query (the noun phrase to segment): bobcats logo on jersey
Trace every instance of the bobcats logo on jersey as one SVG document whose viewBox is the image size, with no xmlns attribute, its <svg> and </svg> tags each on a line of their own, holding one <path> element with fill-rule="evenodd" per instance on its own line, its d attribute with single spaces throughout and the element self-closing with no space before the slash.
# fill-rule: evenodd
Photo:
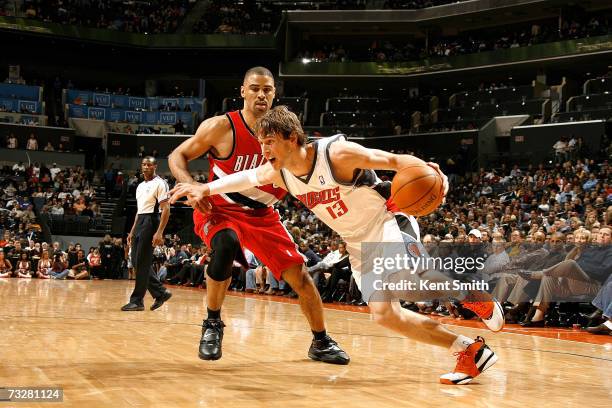
<svg viewBox="0 0 612 408">
<path fill-rule="evenodd" d="M 320 191 L 310 192 L 303 194 L 297 195 L 297 198 L 303 203 L 310 209 L 312 209 L 320 204 L 326 204 L 334 202 L 340 200 L 339 187 L 328 189 Z"/>
<path fill-rule="evenodd" d="M 253 169 L 259 166 L 264 163 L 265 159 L 262 154 L 254 154 L 252 155 L 237 155 L 234 166 L 234 172 L 237 172 L 245 170 Z"/>
</svg>

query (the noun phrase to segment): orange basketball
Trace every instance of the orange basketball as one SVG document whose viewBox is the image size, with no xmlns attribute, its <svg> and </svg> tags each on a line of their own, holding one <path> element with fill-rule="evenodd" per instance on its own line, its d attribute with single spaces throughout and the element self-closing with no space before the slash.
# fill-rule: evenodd
<svg viewBox="0 0 612 408">
<path fill-rule="evenodd" d="M 443 180 L 441 175 L 428 165 L 422 164 L 417 164 L 402 168 L 393 178 L 391 189 L 391 200 L 403 211 L 410 215 L 419 216 L 428 215 L 437 209 L 443 200 Z"/>
</svg>

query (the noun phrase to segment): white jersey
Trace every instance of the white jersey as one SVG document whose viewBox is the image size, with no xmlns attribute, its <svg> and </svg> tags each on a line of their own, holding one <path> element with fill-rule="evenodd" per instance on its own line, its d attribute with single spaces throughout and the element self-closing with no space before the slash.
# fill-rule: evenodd
<svg viewBox="0 0 612 408">
<path fill-rule="evenodd" d="M 156 205 L 164 202 L 169 199 L 168 193 L 169 189 L 167 182 L 159 176 L 157 176 L 148 181 L 144 181 L 139 184 L 136 191 L 137 207 L 137 214 L 147 214 L 154 213 Z"/>
<path fill-rule="evenodd" d="M 355 176 L 352 183 L 341 183 L 335 178 L 330 163 L 329 148 L 332 143 L 346 139 L 344 135 L 331 136 L 314 142 L 315 153 L 313 166 L 310 173 L 303 177 L 298 177 L 285 169 L 281 169 L 281 174 L 289 192 L 315 213 L 318 218 L 341 236 L 346 241 L 357 241 L 366 235 L 373 225 L 378 224 L 390 217 L 386 204 L 386 200 L 375 188 L 381 181 L 372 170 L 360 170 Z"/>
</svg>

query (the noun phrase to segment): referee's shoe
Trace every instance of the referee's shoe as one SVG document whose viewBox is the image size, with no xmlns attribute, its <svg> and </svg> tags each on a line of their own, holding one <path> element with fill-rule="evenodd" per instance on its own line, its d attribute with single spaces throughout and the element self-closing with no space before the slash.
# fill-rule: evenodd
<svg viewBox="0 0 612 408">
<path fill-rule="evenodd" d="M 143 311 L 144 309 L 144 305 L 131 302 L 122 307 L 121 310 L 124 311 Z"/>
<path fill-rule="evenodd" d="M 150 308 L 151 311 L 155 310 L 160 307 L 168 300 L 172 297 L 172 293 L 170 291 L 166 290 L 160 297 L 155 299 L 155 301 Z"/>
</svg>

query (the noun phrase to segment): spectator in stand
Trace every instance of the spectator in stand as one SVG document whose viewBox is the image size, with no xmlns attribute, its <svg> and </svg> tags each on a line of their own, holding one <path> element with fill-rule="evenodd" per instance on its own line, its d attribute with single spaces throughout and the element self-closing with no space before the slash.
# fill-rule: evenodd
<svg viewBox="0 0 612 408">
<path fill-rule="evenodd" d="M 58 167 L 57 163 L 53 163 L 51 167 L 49 169 L 49 173 L 52 181 L 55 181 L 56 177 L 62 170 Z"/>
<path fill-rule="evenodd" d="M 597 322 L 586 330 L 590 333 L 600 335 L 612 335 L 612 274 L 604 284 L 602 288 L 598 293 L 592 303 L 598 309 L 591 316 L 591 320 Z"/>
<path fill-rule="evenodd" d="M 53 199 L 52 204 L 52 208 L 51 206 L 50 212 L 52 215 L 56 215 L 60 216 L 64 215 L 64 208 L 61 202 L 57 199 Z"/>
<path fill-rule="evenodd" d="M 81 196 L 74 204 L 73 207 L 74 211 L 77 215 L 81 215 L 83 211 L 87 208 L 87 204 L 85 202 L 85 198 Z"/>
<path fill-rule="evenodd" d="M 18 263 L 21 258 L 21 256 L 24 252 L 27 256 L 27 251 L 25 251 L 22 247 L 21 241 L 17 239 L 16 239 L 13 244 L 14 245 L 7 255 L 6 253 L 6 258 L 10 260 L 12 265 L 18 266 L 17 265 Z"/>
<path fill-rule="evenodd" d="M 315 265 L 322 260 L 321 259 L 314 251 L 313 251 L 311 247 L 308 246 L 308 242 L 305 240 L 301 240 L 300 243 L 300 251 L 307 259 L 306 267 L 310 267 Z"/>
<path fill-rule="evenodd" d="M 108 166 L 110 167 L 104 172 L 105 190 L 105 194 L 107 199 L 111 197 L 113 193 L 115 181 L 115 173 L 112 167 Z"/>
<path fill-rule="evenodd" d="M 38 262 L 36 276 L 41 279 L 49 279 L 50 277 L 49 273 L 50 273 L 52 265 L 52 261 L 49 255 L 48 250 L 42 250 L 40 259 Z"/>
<path fill-rule="evenodd" d="M 106 234 L 104 238 L 99 245 L 100 250 L 102 271 L 101 275 L 101 279 L 112 279 L 114 276 L 113 265 L 113 261 L 112 257 L 114 252 L 113 249 L 113 241 L 110 235 Z"/>
<path fill-rule="evenodd" d="M 553 146 L 553 147 L 555 154 L 556 163 L 562 163 L 566 161 L 568 148 L 567 142 L 566 138 L 562 137 L 561 139 L 556 142 Z"/>
<path fill-rule="evenodd" d="M 6 145 L 8 149 L 17 149 L 18 147 L 18 141 L 14 134 L 12 132 L 7 139 L 7 143 Z"/>
<path fill-rule="evenodd" d="M 111 268 L 113 272 L 113 279 L 122 279 L 123 277 L 125 257 L 125 250 L 123 244 L 122 238 L 118 238 L 113 239 L 112 256 L 112 260 L 113 260 Z"/>
<path fill-rule="evenodd" d="M 21 160 L 20 162 L 13 165 L 13 168 L 12 168 L 15 173 L 15 175 L 22 175 L 24 174 L 26 169 L 24 164 Z"/>
<path fill-rule="evenodd" d="M 31 263 L 27 252 L 23 252 L 20 254 L 20 258 L 17 263 L 16 270 L 17 277 L 22 278 L 31 278 Z"/>
<path fill-rule="evenodd" d="M 185 126 L 181 119 L 179 118 L 178 120 L 173 126 L 174 129 L 176 134 L 184 134 L 185 132 Z"/>
<path fill-rule="evenodd" d="M 264 266 L 264 271 L 267 272 L 266 277 L 266 281 L 269 285 L 269 289 L 262 293 L 268 295 L 285 295 L 288 284 L 283 280 L 277 280 L 272 273 L 269 268 Z"/>
<path fill-rule="evenodd" d="M 29 150 L 38 150 L 38 141 L 34 133 L 31 133 L 28 140 L 27 139 L 26 149 Z"/>
<path fill-rule="evenodd" d="M 262 281 L 258 279 L 257 269 L 260 267 L 260 263 L 255 256 L 251 251 L 245 248 L 244 251 L 245 259 L 249 268 L 245 274 L 245 292 L 249 293 L 258 292 L 263 285 Z"/>
<path fill-rule="evenodd" d="M 341 257 L 338 248 L 338 244 L 335 240 L 331 245 L 331 251 L 320 261 L 316 264 L 312 266 L 308 267 L 308 272 L 314 280 L 316 286 L 318 287 L 320 279 L 322 273 L 326 271 L 330 271 L 337 262 L 339 262 Z"/>
<path fill-rule="evenodd" d="M 570 296 L 589 295 L 596 296 L 602 285 L 610 275 L 612 268 L 612 247 L 609 241 L 611 228 L 605 227 L 605 234 L 608 238 L 608 242 L 605 246 L 597 245 L 588 245 L 587 234 L 577 233 L 581 244 L 568 254 L 566 260 L 542 271 L 525 271 L 520 274 L 525 279 L 540 280 L 539 289 L 533 304 L 535 309 L 533 317 L 521 324 L 526 327 L 543 327 L 545 314 L 551 301 L 560 300 L 565 300 Z"/>
<path fill-rule="evenodd" d="M 68 265 L 68 268 L 71 269 L 73 265 L 77 264 L 77 250 L 75 244 L 71 241 L 68 246 L 68 248 L 66 252 L 66 257 Z"/>
<path fill-rule="evenodd" d="M 78 249 L 77 256 L 75 263 L 72 267 L 67 277 L 69 279 L 81 280 L 89 278 L 89 264 L 84 252 L 82 249 Z"/>
<path fill-rule="evenodd" d="M 92 278 L 99 278 L 102 271 L 101 270 L 102 267 L 101 262 L 101 257 L 99 249 L 97 247 L 92 249 L 91 253 L 87 255 L 90 271 Z"/>
<path fill-rule="evenodd" d="M 51 152 L 55 150 L 51 142 L 49 141 L 48 141 L 46 146 L 45 146 L 43 150 L 48 152 L 52 151 Z"/>
<path fill-rule="evenodd" d="M 331 275 L 321 295 L 323 302 L 327 303 L 333 301 L 338 284 L 341 279 L 347 283 L 347 289 L 351 278 L 351 269 L 349 259 L 349 255 L 347 251 L 345 242 L 338 243 L 338 250 L 339 258 L 333 265 L 331 269 Z"/>
<path fill-rule="evenodd" d="M 49 274 L 51 277 L 51 279 L 56 279 L 61 280 L 66 279 L 70 271 L 68 268 L 68 263 L 64 255 L 61 251 L 56 251 L 53 256 L 53 260 Z"/>
<path fill-rule="evenodd" d="M 13 274 L 12 270 L 13 270 L 12 264 L 11 264 L 9 260 L 5 258 L 5 254 L 3 250 L 0 250 L 0 278 L 8 278 L 12 276 Z"/>
</svg>

